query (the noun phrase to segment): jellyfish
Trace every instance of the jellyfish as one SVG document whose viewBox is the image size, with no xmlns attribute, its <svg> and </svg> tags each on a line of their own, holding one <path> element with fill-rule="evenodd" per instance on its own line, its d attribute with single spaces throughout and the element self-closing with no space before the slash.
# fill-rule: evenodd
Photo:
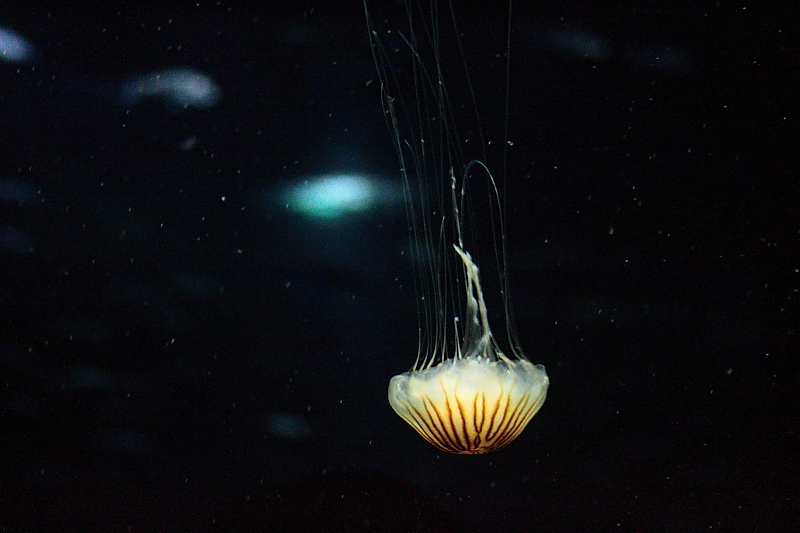
<svg viewBox="0 0 800 533">
<path fill-rule="evenodd" d="M 458 454 L 484 454 L 499 450 L 516 439 L 543 405 L 550 381 L 543 366 L 531 363 L 520 348 L 512 318 L 508 283 L 504 199 L 484 157 L 464 163 L 466 142 L 459 137 L 457 110 L 447 89 L 443 56 L 442 22 L 437 1 L 427 8 L 410 0 L 406 2 L 407 29 L 378 32 L 364 1 L 372 52 L 377 69 L 386 120 L 399 160 L 406 200 L 412 256 L 415 261 L 415 279 L 420 327 L 417 357 L 411 369 L 390 379 L 387 398 L 394 411 L 431 444 L 442 451 Z M 501 342 L 490 327 L 490 318 L 476 253 L 480 242 L 486 248 L 484 234 L 490 234 L 495 293 L 504 309 L 505 331 Z M 477 116 L 477 107 L 455 17 L 454 13 L 448 27 L 462 56 L 462 80 L 468 88 Z M 475 194 L 472 180 L 483 180 L 485 194 Z M 487 216 L 479 219 L 475 206 L 482 203 Z M 478 118 L 481 146 L 486 146 Z M 404 82 L 412 85 L 411 91 L 403 87 Z"/>
<path fill-rule="evenodd" d="M 467 286 L 466 323 L 464 337 L 453 356 L 437 362 L 436 355 L 416 362 L 412 370 L 393 377 L 390 381 L 388 395 L 390 404 L 397 414 L 407 422 L 431 444 L 444 451 L 459 454 L 485 454 L 502 448 L 517 438 L 544 402 L 549 383 L 549 379 L 542 365 L 534 365 L 518 351 L 512 358 L 504 354 L 495 341 L 489 326 L 477 267 L 468 253 L 455 244 L 455 251 L 463 263 Z"/>
</svg>

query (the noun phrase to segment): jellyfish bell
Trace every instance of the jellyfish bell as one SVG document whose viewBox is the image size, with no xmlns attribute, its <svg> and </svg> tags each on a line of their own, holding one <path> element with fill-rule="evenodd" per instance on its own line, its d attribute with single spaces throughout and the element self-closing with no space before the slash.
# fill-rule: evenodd
<svg viewBox="0 0 800 533">
<path fill-rule="evenodd" d="M 496 358 L 478 356 L 447 360 L 433 367 L 412 370 L 393 377 L 389 386 L 389 401 L 396 413 L 407 422 L 431 444 L 444 451 L 457 454 L 484 454 L 501 449 L 517 438 L 543 404 L 549 381 L 543 367 L 522 359 L 510 360 L 498 353 Z"/>
<path fill-rule="evenodd" d="M 469 89 L 473 107 L 478 110 L 454 13 L 441 18 L 437 1 L 427 8 L 406 0 L 407 26 L 404 31 L 378 31 L 364 1 L 371 46 L 381 88 L 384 113 L 399 160 L 406 199 L 412 256 L 417 259 L 415 274 L 420 330 L 418 354 L 412 369 L 390 379 L 388 398 L 393 410 L 431 444 L 444 451 L 459 454 L 484 454 L 501 449 L 517 438 L 542 406 L 550 383 L 543 366 L 530 363 L 519 347 L 513 322 L 508 288 L 504 202 L 496 182 L 485 161 L 486 153 L 466 164 L 463 152 L 466 141 L 459 138 L 457 110 L 467 107 L 453 104 L 444 79 L 448 61 L 443 61 L 442 21 L 452 16 L 451 33 L 462 56 L 462 80 Z M 505 312 L 505 328 L 500 340 L 493 334 L 477 254 L 481 246 L 491 248 L 490 260 L 493 294 Z M 470 182 L 481 180 L 486 186 L 482 196 Z M 477 119 L 482 147 L 486 150 L 480 123 Z M 412 79 L 412 92 L 402 85 Z"/>
</svg>

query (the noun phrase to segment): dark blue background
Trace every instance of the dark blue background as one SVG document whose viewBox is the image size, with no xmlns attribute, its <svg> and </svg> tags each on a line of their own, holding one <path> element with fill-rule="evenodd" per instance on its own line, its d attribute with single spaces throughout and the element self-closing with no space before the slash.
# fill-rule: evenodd
<svg viewBox="0 0 800 533">
<path fill-rule="evenodd" d="M 393 203 L 333 220 L 308 219 L 284 207 L 283 191 L 324 172 L 357 173 L 398 183 L 398 167 L 383 117 L 361 3 L 306 2 L 290 8 L 194 2 L 168 8 L 30 6 L 0 9 L 0 25 L 21 34 L 36 48 L 30 62 L 0 64 L 0 234 L 0 527 L 5 531 L 789 531 L 800 517 L 798 471 L 798 188 L 796 172 L 799 60 L 796 10 L 771 11 L 725 2 L 639 3 L 614 7 L 555 3 L 514 6 L 507 196 L 511 280 L 521 342 L 531 359 L 546 366 L 552 382 L 547 402 L 521 437 L 504 451 L 484 457 L 446 456 L 429 446 L 392 412 L 385 397 L 388 379 L 413 364 L 417 336 L 405 214 Z M 459 8 L 464 44 L 487 136 L 502 145 L 506 13 L 483 4 Z M 220 84 L 222 98 L 213 108 L 178 110 L 153 100 L 126 107 L 117 102 L 118 89 L 133 76 L 174 67 L 196 68 Z M 371 5 L 373 19 L 383 28 L 403 27 L 402 7 Z M 464 86 L 449 88 L 456 105 L 470 105 Z"/>
</svg>

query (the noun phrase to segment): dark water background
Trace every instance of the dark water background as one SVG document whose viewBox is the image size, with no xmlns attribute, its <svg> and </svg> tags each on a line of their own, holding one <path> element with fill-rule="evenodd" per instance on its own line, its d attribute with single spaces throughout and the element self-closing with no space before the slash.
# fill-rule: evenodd
<svg viewBox="0 0 800 533">
<path fill-rule="evenodd" d="M 623 7 L 545 4 L 515 6 L 507 192 L 511 277 L 521 343 L 532 360 L 545 364 L 552 383 L 547 401 L 524 434 L 504 451 L 481 458 L 439 454 L 392 413 L 385 396 L 389 377 L 410 368 L 416 349 L 416 326 L 405 214 L 397 200 L 398 166 L 384 122 L 361 2 L 242 7 L 226 3 L 190 3 L 170 8 L 0 6 L 0 25 L 24 38 L 34 52 L 28 59 L 0 63 L 0 531 L 793 531 L 800 516 L 798 457 L 798 300 L 800 293 L 797 144 L 799 62 L 796 10 L 707 2 L 627 4 Z M 484 4 L 459 7 L 464 46 L 488 137 L 501 141 L 506 14 Z M 376 183 L 379 199 L 358 212 L 320 219 L 293 210 L 287 193 L 331 173 L 365 176 Z M 218 99 L 206 106 L 159 96 L 123 103 L 119 92 L 144 75 L 176 68 L 192 69 L 218 85 Z M 373 18 L 384 28 L 404 26 L 401 6 L 372 5 Z M 468 92 L 450 87 L 456 105 L 468 105 Z"/>
</svg>

